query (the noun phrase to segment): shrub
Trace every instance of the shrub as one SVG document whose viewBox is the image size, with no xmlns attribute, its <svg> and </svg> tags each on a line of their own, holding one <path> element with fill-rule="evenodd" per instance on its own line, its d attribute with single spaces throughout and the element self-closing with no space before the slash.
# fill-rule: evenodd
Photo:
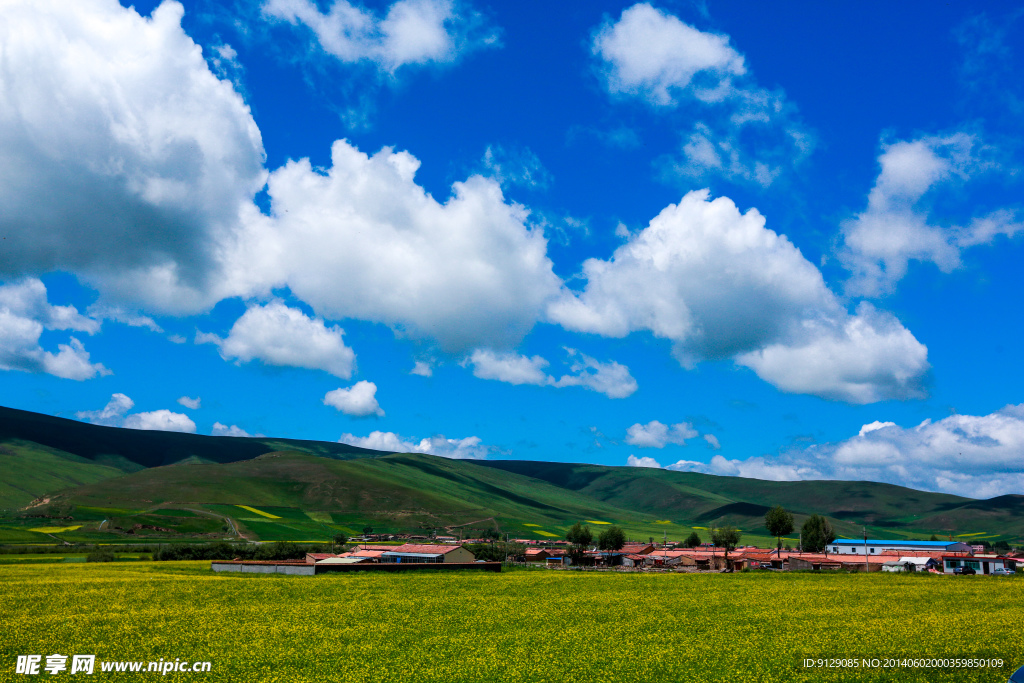
<svg viewBox="0 0 1024 683">
<path fill-rule="evenodd" d="M 109 548 L 98 548 L 90 552 L 86 557 L 86 562 L 111 562 L 117 559 L 114 553 Z"/>
</svg>

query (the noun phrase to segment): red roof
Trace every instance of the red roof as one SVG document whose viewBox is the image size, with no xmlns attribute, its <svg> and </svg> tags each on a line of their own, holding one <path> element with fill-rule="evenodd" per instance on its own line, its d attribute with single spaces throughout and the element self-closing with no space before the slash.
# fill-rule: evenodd
<svg viewBox="0 0 1024 683">
<path fill-rule="evenodd" d="M 400 546 L 393 546 L 388 548 L 387 552 L 407 553 L 416 554 L 446 554 L 461 548 L 461 546 L 455 545 L 414 544 L 405 544 Z"/>
</svg>

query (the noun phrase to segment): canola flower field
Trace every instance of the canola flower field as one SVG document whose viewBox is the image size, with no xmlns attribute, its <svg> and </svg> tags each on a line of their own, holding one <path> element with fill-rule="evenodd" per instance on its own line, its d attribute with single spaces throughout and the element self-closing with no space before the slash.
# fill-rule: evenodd
<svg viewBox="0 0 1024 683">
<path fill-rule="evenodd" d="M 213 573 L 208 562 L 0 565 L 0 681 L 75 680 L 272 682 L 597 681 L 635 682 L 720 681 L 790 682 L 795 681 L 1005 681 L 1024 661 L 1024 579 L 1016 577 L 967 577 L 791 573 L 655 574 L 522 570 L 492 573 L 327 574 L 313 577 Z M 106 673 L 17 675 L 17 656 L 94 654 L 100 660 L 199 660 L 213 662 L 209 673 Z M 806 668 L 803 659 L 980 658 L 1005 660 L 1001 668 Z"/>
</svg>

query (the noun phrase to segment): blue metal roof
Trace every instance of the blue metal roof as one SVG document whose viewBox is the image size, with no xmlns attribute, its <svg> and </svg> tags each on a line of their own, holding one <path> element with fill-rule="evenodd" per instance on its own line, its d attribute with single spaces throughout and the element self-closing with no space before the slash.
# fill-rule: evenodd
<svg viewBox="0 0 1024 683">
<path fill-rule="evenodd" d="M 892 545 L 905 546 L 928 547 L 945 547 L 957 543 L 962 543 L 962 541 L 929 541 L 907 540 L 887 540 L 869 539 L 865 541 L 861 539 L 837 539 L 829 545 L 863 545 L 866 543 L 869 545 Z"/>
</svg>

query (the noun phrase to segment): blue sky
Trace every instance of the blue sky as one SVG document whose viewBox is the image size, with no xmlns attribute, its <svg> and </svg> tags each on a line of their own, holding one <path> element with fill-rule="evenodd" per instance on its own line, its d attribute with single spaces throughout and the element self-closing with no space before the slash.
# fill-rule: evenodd
<svg viewBox="0 0 1024 683">
<path fill-rule="evenodd" d="M 756 3 L 503 3 L 444 0 L 135 3 L 14 1 L 0 19 L 4 64 L 0 75 L 0 395 L 7 406 L 116 426 L 328 440 L 456 457 L 518 458 L 645 466 L 774 479 L 869 479 L 978 497 L 1024 492 L 1024 367 L 1016 351 L 1021 337 L 1022 157 L 1021 12 L 1008 3 L 971 8 L 925 3 L 801 6 L 798 13 Z"/>
</svg>

